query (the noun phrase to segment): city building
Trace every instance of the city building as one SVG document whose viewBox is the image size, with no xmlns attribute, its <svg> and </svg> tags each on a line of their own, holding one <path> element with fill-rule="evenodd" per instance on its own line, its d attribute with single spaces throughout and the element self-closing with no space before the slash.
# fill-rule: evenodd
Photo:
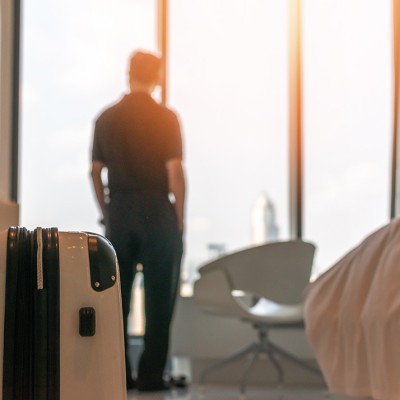
<svg viewBox="0 0 400 400">
<path fill-rule="evenodd" d="M 252 240 L 252 244 L 257 245 L 277 241 L 279 238 L 279 229 L 277 224 L 275 206 L 266 194 L 262 193 L 256 199 L 252 208 L 251 220 Z"/>
</svg>

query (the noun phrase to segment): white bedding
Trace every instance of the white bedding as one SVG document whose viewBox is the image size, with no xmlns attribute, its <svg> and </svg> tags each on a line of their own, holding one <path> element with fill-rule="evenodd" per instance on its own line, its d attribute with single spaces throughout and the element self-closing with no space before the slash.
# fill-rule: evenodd
<svg viewBox="0 0 400 400">
<path fill-rule="evenodd" d="M 368 237 L 357 247 L 347 254 L 329 270 L 308 286 L 306 293 L 305 310 L 306 331 L 331 392 L 352 397 L 370 397 L 377 400 L 400 400 L 400 219 L 396 219 Z"/>
</svg>

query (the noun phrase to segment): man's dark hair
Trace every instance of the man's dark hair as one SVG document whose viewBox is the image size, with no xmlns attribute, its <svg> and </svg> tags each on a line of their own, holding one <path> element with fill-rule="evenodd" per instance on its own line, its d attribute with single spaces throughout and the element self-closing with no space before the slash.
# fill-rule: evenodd
<svg viewBox="0 0 400 400">
<path fill-rule="evenodd" d="M 161 65 L 161 59 L 155 55 L 140 51 L 136 51 L 132 56 L 130 60 L 130 64 L 129 75 L 130 82 L 137 81 L 143 83 L 151 83 L 157 81 L 159 72 Z"/>
</svg>

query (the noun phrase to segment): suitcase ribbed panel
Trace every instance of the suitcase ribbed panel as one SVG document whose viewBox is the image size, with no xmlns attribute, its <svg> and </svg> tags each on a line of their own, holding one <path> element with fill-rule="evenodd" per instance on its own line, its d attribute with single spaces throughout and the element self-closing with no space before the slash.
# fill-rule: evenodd
<svg viewBox="0 0 400 400">
<path fill-rule="evenodd" d="M 43 239 L 44 253 L 43 260 L 45 275 L 45 279 L 47 286 L 47 374 L 47 399 L 60 399 L 60 295 L 59 250 L 59 237 L 57 228 L 43 229 Z"/>
<path fill-rule="evenodd" d="M 34 366 L 33 370 L 34 394 L 34 400 L 59 400 L 59 388 L 60 384 L 59 351 L 59 264 L 58 231 L 56 228 L 44 229 L 39 228 L 34 231 L 35 255 L 32 260 L 37 260 L 34 270 L 35 274 L 34 280 L 35 284 L 34 293 L 34 331 L 33 358 Z"/>
<path fill-rule="evenodd" d="M 60 370 L 60 400 L 80 399 L 84 396 L 85 400 L 106 400 L 115 399 L 122 400 L 126 399 L 125 370 L 122 318 L 119 276 L 117 268 L 116 284 L 100 292 L 95 291 L 91 285 L 90 266 L 88 252 L 88 236 L 83 233 L 68 233 L 60 232 L 59 237 L 60 259 Z M 94 308 L 96 316 L 96 327 L 94 336 L 82 337 L 79 333 L 79 309 L 89 307 Z"/>
<path fill-rule="evenodd" d="M 0 294 L 1 292 L 0 299 L 0 396 L 3 392 L 3 369 L 4 349 L 4 331 L 5 323 L 4 325 L 5 307 L 5 302 L 6 282 L 6 273 L 7 251 L 7 240 L 8 232 L 3 230 L 0 234 Z"/>
<path fill-rule="evenodd" d="M 3 396 L 2 400 L 28 400 L 33 399 L 33 383 L 32 379 L 33 363 L 33 306 L 34 302 L 33 279 L 33 266 L 32 262 L 33 246 L 32 237 L 25 228 L 10 228 L 8 232 L 6 266 L 6 278 L 4 324 L 3 383 L 2 392 Z"/>
<path fill-rule="evenodd" d="M 33 399 L 42 400 L 47 400 L 47 366 L 48 350 L 47 345 L 48 341 L 47 322 L 48 315 L 47 308 L 48 301 L 47 296 L 47 286 L 44 281 L 43 266 L 43 240 L 42 229 L 38 228 L 33 234 L 34 249 L 34 253 L 31 260 L 34 261 L 34 280 L 35 284 L 33 289 L 34 295 L 34 313 L 35 317 L 33 323 L 34 338 L 33 347 L 33 379 L 34 383 L 33 390 Z M 41 276 L 41 282 L 39 283 L 39 275 Z M 42 271 L 39 274 L 39 269 Z"/>
</svg>

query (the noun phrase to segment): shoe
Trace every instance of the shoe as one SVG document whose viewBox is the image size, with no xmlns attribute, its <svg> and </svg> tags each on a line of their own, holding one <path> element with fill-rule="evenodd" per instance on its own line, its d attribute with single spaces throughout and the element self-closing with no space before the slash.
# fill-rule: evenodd
<svg viewBox="0 0 400 400">
<path fill-rule="evenodd" d="M 126 386 L 127 390 L 132 390 L 137 388 L 137 384 L 136 380 L 130 377 L 126 377 Z"/>
<path fill-rule="evenodd" d="M 136 382 L 138 391 L 143 392 L 152 392 L 165 391 L 170 390 L 171 386 L 169 382 L 162 381 L 158 382 L 151 382 L 145 383 L 138 381 Z"/>
<path fill-rule="evenodd" d="M 171 387 L 180 388 L 180 389 L 185 388 L 187 388 L 188 385 L 186 377 L 183 375 L 179 375 L 181 376 L 173 377 L 171 376 L 169 379 L 169 383 Z"/>
</svg>

